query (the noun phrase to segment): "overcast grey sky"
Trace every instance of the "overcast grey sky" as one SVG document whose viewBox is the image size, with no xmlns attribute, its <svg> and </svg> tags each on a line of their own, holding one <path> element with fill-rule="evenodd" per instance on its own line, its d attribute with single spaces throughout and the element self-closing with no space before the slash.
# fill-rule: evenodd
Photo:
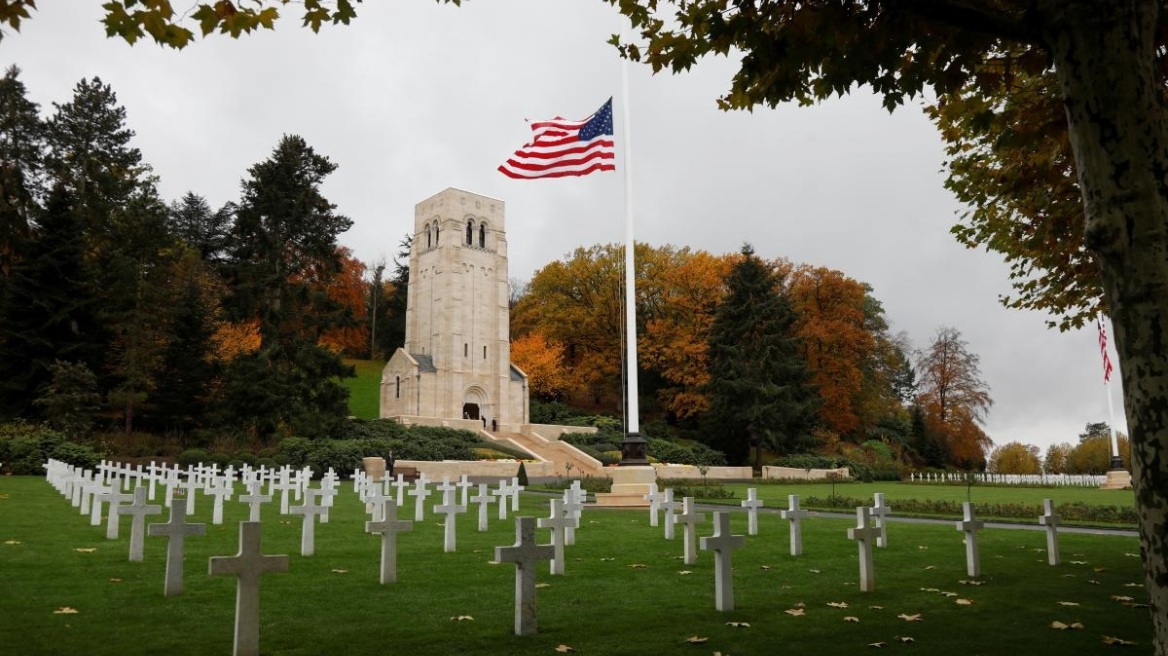
<svg viewBox="0 0 1168 656">
<path fill-rule="evenodd" d="M 505 200 L 511 276 L 522 279 L 578 247 L 624 240 L 624 174 L 601 173 L 578 179 L 515 181 L 494 169 L 530 135 L 524 119 L 585 118 L 613 95 L 619 156 L 629 141 L 622 124 L 621 63 L 606 39 L 623 26 L 614 9 L 599 0 L 475 0 L 459 8 L 422 0 L 367 1 L 352 25 L 325 28 L 315 36 L 292 17 L 270 31 L 239 39 L 211 37 L 176 53 L 144 41 L 134 46 L 105 38 L 99 1 L 46 2 L 18 32 L 0 41 L 3 64 L 18 64 L 31 97 L 48 115 L 54 102 L 67 102 L 80 78 L 98 76 L 112 86 L 168 201 L 194 190 L 215 206 L 236 198 L 247 168 L 268 157 L 282 134 L 297 134 L 340 166 L 323 191 L 355 225 L 340 240 L 365 262 L 393 255 L 402 236 L 411 231 L 414 204 L 450 186 Z M 651 76 L 643 65 L 629 70 L 635 231 L 637 240 L 728 253 L 749 241 L 760 255 L 835 268 L 872 286 L 894 331 L 905 331 L 917 348 L 927 345 L 939 326 L 956 326 L 980 360 L 995 403 L 985 428 L 997 444 L 1017 440 L 1041 446 L 1076 439 L 1086 422 L 1107 421 L 1108 411 L 1095 330 L 1059 333 L 1046 328 L 1043 314 L 1003 309 L 996 299 L 1009 290 L 1006 267 L 998 255 L 962 248 L 948 232 L 962 208 L 943 187 L 943 146 L 917 102 L 889 115 L 866 89 L 807 109 L 793 106 L 734 113 L 718 112 L 714 101 L 728 87 L 734 64 L 721 58 L 704 61 L 688 74 Z M 1113 389 L 1117 426 L 1125 428 L 1118 382 Z"/>
</svg>

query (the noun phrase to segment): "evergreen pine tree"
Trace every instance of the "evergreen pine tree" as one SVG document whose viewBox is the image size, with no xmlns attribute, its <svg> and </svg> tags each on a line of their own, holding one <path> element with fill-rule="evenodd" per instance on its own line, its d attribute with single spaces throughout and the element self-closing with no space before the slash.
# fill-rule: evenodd
<svg viewBox="0 0 1168 656">
<path fill-rule="evenodd" d="M 86 281 L 88 272 L 84 261 L 85 247 L 81 224 L 71 210 L 71 195 L 59 185 L 51 193 L 44 213 L 27 248 L 14 264 L 0 299 L 0 413 L 8 417 L 29 416 L 32 410 L 32 402 L 50 379 L 50 368 L 56 360 L 82 363 L 92 371 L 101 363 L 102 342 L 94 314 L 97 301 Z"/>
<path fill-rule="evenodd" d="M 6 277 L 23 243 L 28 237 L 44 191 L 44 125 L 40 118 L 38 105 L 27 99 L 25 86 L 19 79 L 20 69 L 11 65 L 0 80 L 0 282 Z"/>
<path fill-rule="evenodd" d="M 763 446 L 775 451 L 789 453 L 808 447 L 818 405 L 818 397 L 809 381 L 810 375 L 800 355 L 798 338 L 793 334 L 796 314 L 790 301 L 781 291 L 781 280 L 773 269 L 757 257 L 750 245 L 742 248 L 743 258 L 732 269 L 727 279 L 728 294 L 718 306 L 708 337 L 711 405 L 709 431 L 711 445 L 723 451 L 731 463 L 745 463 L 751 445 L 755 446 L 754 467 L 761 467 L 761 450 Z"/>
<path fill-rule="evenodd" d="M 252 167 L 243 185 L 243 194 L 230 238 L 228 268 L 233 288 L 232 308 L 239 319 L 259 319 L 261 343 L 259 351 L 236 359 L 227 370 L 222 407 L 230 419 L 244 423 L 262 437 L 289 432 L 310 438 L 337 432 L 347 412 L 347 389 L 336 380 L 354 373 L 338 356 L 317 344 L 323 331 L 344 321 L 346 310 L 323 292 L 323 283 L 342 272 L 336 237 L 351 226 L 351 220 L 334 212 L 335 207 L 320 194 L 319 185 L 337 166 L 317 153 L 298 136 L 283 136 L 270 158 Z"/>
</svg>

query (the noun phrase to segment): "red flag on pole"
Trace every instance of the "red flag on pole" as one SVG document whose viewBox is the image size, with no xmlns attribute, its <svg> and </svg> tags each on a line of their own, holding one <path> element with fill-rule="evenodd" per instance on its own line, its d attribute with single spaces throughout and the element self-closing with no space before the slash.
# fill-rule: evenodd
<svg viewBox="0 0 1168 656">
<path fill-rule="evenodd" d="M 1098 340 L 1103 360 L 1104 374 L 1104 381 L 1108 383 L 1113 369 L 1107 348 L 1107 333 L 1104 325 L 1101 319 L 1097 319 L 1098 329 Z"/>
</svg>

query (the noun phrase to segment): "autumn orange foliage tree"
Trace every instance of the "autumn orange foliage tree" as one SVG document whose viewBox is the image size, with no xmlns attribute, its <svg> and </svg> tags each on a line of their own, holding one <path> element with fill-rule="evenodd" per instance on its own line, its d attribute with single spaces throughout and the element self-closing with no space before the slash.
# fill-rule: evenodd
<svg viewBox="0 0 1168 656">
<path fill-rule="evenodd" d="M 978 467 L 985 461 L 987 450 L 993 443 L 980 427 L 992 403 L 987 384 L 980 378 L 979 357 L 968 350 L 968 345 L 956 328 L 945 327 L 938 329 L 933 343 L 921 353 L 917 368 L 921 388 L 917 400 L 924 413 L 927 429 L 940 440 L 946 452 L 948 462 L 965 467 Z"/>
<path fill-rule="evenodd" d="M 528 375 L 530 393 L 544 401 L 560 400 L 574 389 L 577 383 L 565 360 L 565 348 L 561 342 L 547 339 L 541 332 L 531 332 L 512 341 L 510 347 L 511 361 Z"/>
<path fill-rule="evenodd" d="M 342 267 L 339 274 L 328 278 L 318 284 L 332 301 L 347 309 L 352 320 L 324 331 L 319 341 L 322 346 L 350 357 L 359 357 L 369 352 L 368 308 L 366 303 L 370 288 L 364 277 L 367 269 L 366 265 L 354 257 L 350 249 L 342 247 L 337 250 Z"/>
<path fill-rule="evenodd" d="M 856 434 L 861 425 L 860 405 L 864 387 L 864 364 L 875 355 L 876 339 L 866 324 L 865 309 L 867 292 L 862 284 L 835 270 L 804 265 L 794 268 L 789 276 L 789 294 L 799 315 L 795 329 L 801 338 L 803 354 L 822 401 L 818 416 L 824 424 L 842 436 Z"/>
</svg>

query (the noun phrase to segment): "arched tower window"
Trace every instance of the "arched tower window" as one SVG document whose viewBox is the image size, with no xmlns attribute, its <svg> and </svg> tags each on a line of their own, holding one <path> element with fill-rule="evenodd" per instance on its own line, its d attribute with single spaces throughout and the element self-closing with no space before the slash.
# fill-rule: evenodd
<svg viewBox="0 0 1168 656">
<path fill-rule="evenodd" d="M 395 376 L 395 398 L 400 398 L 400 394 L 401 380 L 400 376 Z M 427 230 L 428 233 L 428 227 Z"/>
<path fill-rule="evenodd" d="M 433 243 L 436 248 L 439 244 L 439 223 L 435 222 L 433 229 Z"/>
<path fill-rule="evenodd" d="M 479 248 L 485 248 L 485 224 L 480 224 L 479 229 Z"/>
<path fill-rule="evenodd" d="M 473 245 L 473 221 L 469 220 L 468 219 L 466 229 L 466 245 Z"/>
<path fill-rule="evenodd" d="M 426 247 L 431 249 L 432 245 L 432 235 L 430 229 L 430 224 L 427 223 L 424 228 L 426 232 Z"/>
</svg>

